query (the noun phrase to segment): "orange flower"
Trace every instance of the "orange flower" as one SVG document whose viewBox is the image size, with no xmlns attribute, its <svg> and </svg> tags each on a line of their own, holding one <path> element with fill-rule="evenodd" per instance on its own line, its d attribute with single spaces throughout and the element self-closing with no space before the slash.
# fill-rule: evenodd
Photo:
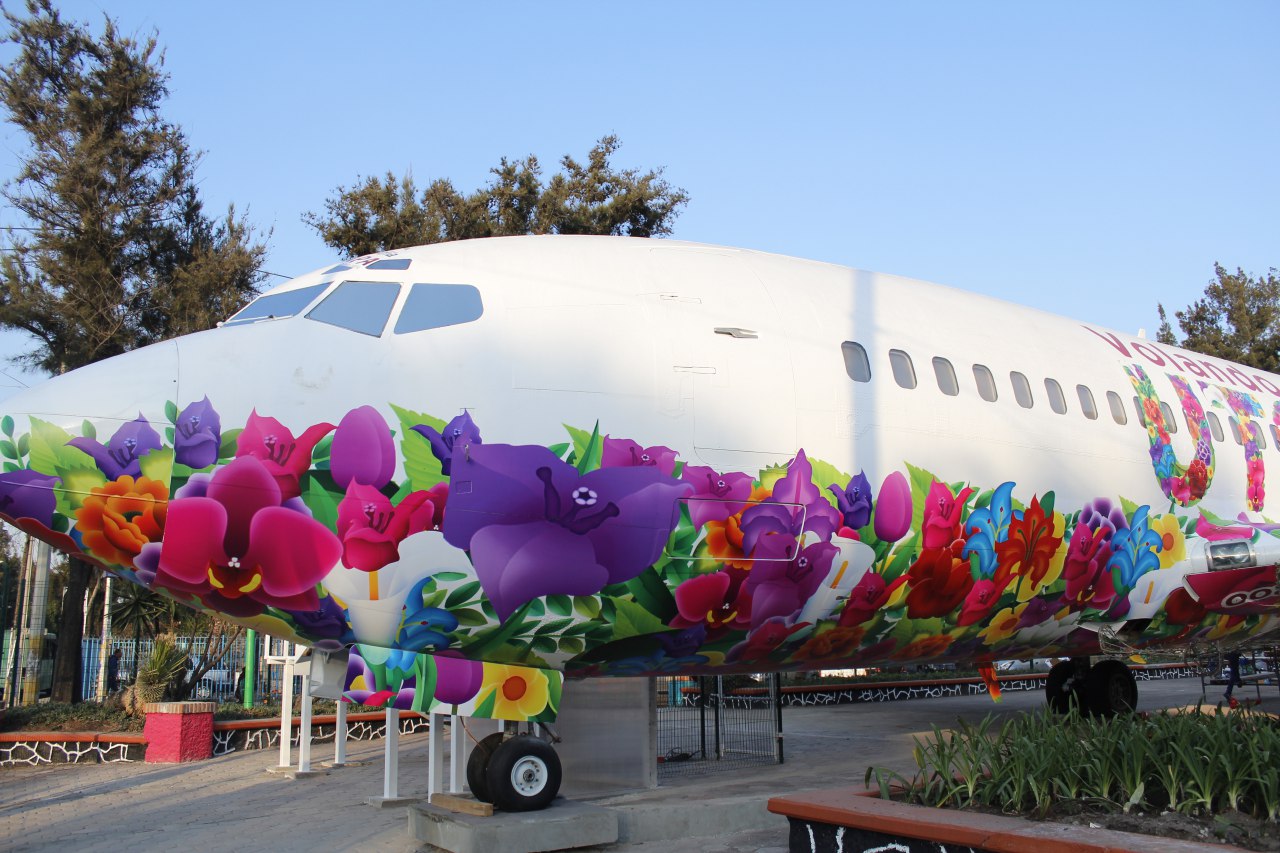
<svg viewBox="0 0 1280 853">
<path fill-rule="evenodd" d="M 821 660 L 846 657 L 852 655 L 860 645 L 865 634 L 865 629 L 861 627 L 835 627 L 815 635 L 802 645 L 794 654 L 797 659 Z"/>
<path fill-rule="evenodd" d="M 144 545 L 159 539 L 163 531 L 167 509 L 168 489 L 166 484 L 144 477 L 122 476 L 116 480 L 92 490 L 76 513 L 76 529 L 82 533 L 84 546 L 92 556 L 108 564 L 133 568 L 133 561 Z"/>
<path fill-rule="evenodd" d="M 706 536 L 705 543 L 708 551 L 715 560 L 727 566 L 749 570 L 753 562 L 743 553 L 742 546 L 743 539 L 740 524 L 742 512 L 738 512 L 724 521 L 710 520 L 705 524 Z M 770 491 L 762 487 L 756 487 L 749 499 L 748 507 L 760 502 L 771 495 Z"/>
<path fill-rule="evenodd" d="M 917 637 L 904 647 L 891 656 L 895 659 L 908 660 L 933 658 L 945 653 L 955 638 L 947 633 L 939 635 L 926 635 Z"/>
</svg>

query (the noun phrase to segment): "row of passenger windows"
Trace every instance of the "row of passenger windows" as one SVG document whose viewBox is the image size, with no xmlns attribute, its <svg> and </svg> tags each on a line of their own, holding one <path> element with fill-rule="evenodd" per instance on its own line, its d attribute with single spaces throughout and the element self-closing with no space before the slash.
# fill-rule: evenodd
<svg viewBox="0 0 1280 853">
<path fill-rule="evenodd" d="M 872 373 L 868 355 L 863 345 L 846 340 L 841 347 L 847 374 L 856 382 L 870 382 Z M 915 365 L 909 354 L 899 349 L 891 349 L 888 353 L 891 373 L 897 385 L 908 390 L 918 387 Z M 947 358 L 933 357 L 932 368 L 938 388 L 944 395 L 957 396 L 960 392 L 960 383 L 953 365 Z M 985 401 L 997 402 L 999 395 L 995 376 L 986 365 L 972 364 L 972 374 L 978 395 Z M 1011 370 L 1009 377 L 1014 399 L 1022 408 L 1031 409 L 1035 403 L 1031 384 L 1025 374 Z M 1058 414 L 1066 414 L 1068 410 L 1067 398 L 1060 383 L 1051 377 L 1044 380 L 1045 393 L 1051 410 Z M 1093 393 L 1087 385 L 1077 384 L 1075 390 L 1080 410 L 1087 419 L 1098 420 L 1099 414 Z M 1106 391 L 1108 409 L 1115 423 L 1124 425 L 1129 422 L 1123 399 L 1115 391 Z M 1206 412 L 1213 438 L 1220 443 L 1226 440 L 1223 427 L 1215 412 Z M 1160 402 L 1167 430 L 1172 434 L 1178 432 L 1178 424 L 1169 404 Z M 1242 428 L 1235 417 L 1228 417 L 1234 442 L 1240 446 L 1244 443 Z M 1135 395 L 1132 400 L 1137 423 L 1145 429 L 1147 423 L 1141 400 Z M 1276 445 L 1280 449 L 1280 428 L 1271 423 L 1270 430 Z M 1265 450 L 1267 443 L 1263 431 L 1259 429 L 1257 435 L 1259 446 Z"/>
<path fill-rule="evenodd" d="M 401 284 L 392 282 L 344 281 L 306 314 L 306 318 L 377 337 L 383 333 L 400 292 Z M 410 285 L 409 294 L 394 326 L 394 334 L 403 334 L 471 322 L 482 316 L 483 306 L 479 291 L 472 285 L 419 283 Z M 322 292 L 331 285 L 331 281 L 281 293 L 265 295 L 251 303 L 227 321 L 224 325 L 240 325 L 271 319 L 282 319 L 299 314 Z"/>
</svg>

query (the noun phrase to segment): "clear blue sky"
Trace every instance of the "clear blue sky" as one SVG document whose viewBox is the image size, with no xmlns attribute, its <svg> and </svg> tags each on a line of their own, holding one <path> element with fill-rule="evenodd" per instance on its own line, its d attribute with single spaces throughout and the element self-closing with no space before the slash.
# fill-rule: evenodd
<svg viewBox="0 0 1280 853">
<path fill-rule="evenodd" d="M 171 78 L 167 113 L 205 154 L 199 175 L 210 213 L 233 202 L 263 228 L 273 228 L 267 270 L 294 276 L 334 257 L 299 217 L 360 176 L 412 170 L 420 185 L 447 176 L 463 191 L 479 187 L 500 158 L 536 154 L 550 173 L 566 152 L 580 158 L 606 132 L 621 136 L 620 166 L 665 167 L 667 178 L 692 198 L 675 225 L 675 237 L 783 253 L 936 281 L 1130 331 L 1156 329 L 1156 302 L 1179 309 L 1201 294 L 1216 261 L 1259 274 L 1280 263 L 1280 50 L 1280 2 L 1078 2 L 999 3 L 507 2 L 299 3 L 67 2 L 63 14 L 98 25 L 106 12 L 128 33 L 157 33 Z M 0 176 L 13 175 L 22 140 L 6 125 Z M 24 345 L 12 336 L 0 340 L 0 355 Z"/>
</svg>

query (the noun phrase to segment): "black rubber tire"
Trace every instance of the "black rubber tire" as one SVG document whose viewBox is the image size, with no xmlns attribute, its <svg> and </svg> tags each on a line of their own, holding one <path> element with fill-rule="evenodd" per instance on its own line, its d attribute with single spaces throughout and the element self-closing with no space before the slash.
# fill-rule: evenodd
<svg viewBox="0 0 1280 853">
<path fill-rule="evenodd" d="M 549 744 L 537 737 L 525 735 L 509 739 L 500 744 L 489 762 L 487 774 L 487 786 L 494 805 L 503 811 L 512 812 L 540 810 L 548 806 L 558 793 L 562 777 L 561 764 L 555 751 Z"/>
<path fill-rule="evenodd" d="M 1066 714 L 1070 709 L 1073 700 L 1078 701 L 1079 697 L 1078 692 L 1067 684 L 1075 676 L 1076 666 L 1071 660 L 1064 660 L 1051 667 L 1047 676 L 1045 689 L 1047 706 L 1055 713 Z"/>
<path fill-rule="evenodd" d="M 480 801 L 492 803 L 487 780 L 487 770 L 493 755 L 503 740 L 503 733 L 499 732 L 489 735 L 477 742 L 473 748 L 468 759 L 466 773 L 468 786 L 475 797 Z"/>
<path fill-rule="evenodd" d="M 1085 695 L 1090 713 L 1099 717 L 1110 717 L 1115 715 L 1132 713 L 1136 706 L 1138 692 L 1135 678 L 1129 668 L 1121 661 L 1112 659 L 1099 661 L 1090 668 L 1085 683 Z"/>
</svg>

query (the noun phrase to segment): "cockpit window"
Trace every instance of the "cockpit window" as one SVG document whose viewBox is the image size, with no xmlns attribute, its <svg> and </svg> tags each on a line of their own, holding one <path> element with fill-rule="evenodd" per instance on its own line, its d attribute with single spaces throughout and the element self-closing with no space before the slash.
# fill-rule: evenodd
<svg viewBox="0 0 1280 853">
<path fill-rule="evenodd" d="M 224 326 L 244 324 L 272 319 L 281 319 L 293 316 L 299 313 L 332 282 L 323 283 L 281 293 L 266 295 L 255 300 L 225 322 Z"/>
<path fill-rule="evenodd" d="M 395 325 L 394 333 L 401 334 L 467 323 L 477 319 L 484 313 L 480 293 L 474 286 L 458 284 L 434 284 L 418 283 L 413 284 L 403 309 Z"/>
<path fill-rule="evenodd" d="M 381 335 L 397 298 L 400 286 L 396 283 L 347 281 L 341 284 L 319 304 L 307 314 L 307 318 L 376 337 Z"/>
<path fill-rule="evenodd" d="M 412 259 L 406 258 L 380 260 L 369 264 L 366 269 L 375 270 L 405 270 L 409 269 Z"/>
<path fill-rule="evenodd" d="M 324 271 L 323 274 L 328 275 L 348 271 L 351 267 L 344 264 L 339 264 Z"/>
</svg>

